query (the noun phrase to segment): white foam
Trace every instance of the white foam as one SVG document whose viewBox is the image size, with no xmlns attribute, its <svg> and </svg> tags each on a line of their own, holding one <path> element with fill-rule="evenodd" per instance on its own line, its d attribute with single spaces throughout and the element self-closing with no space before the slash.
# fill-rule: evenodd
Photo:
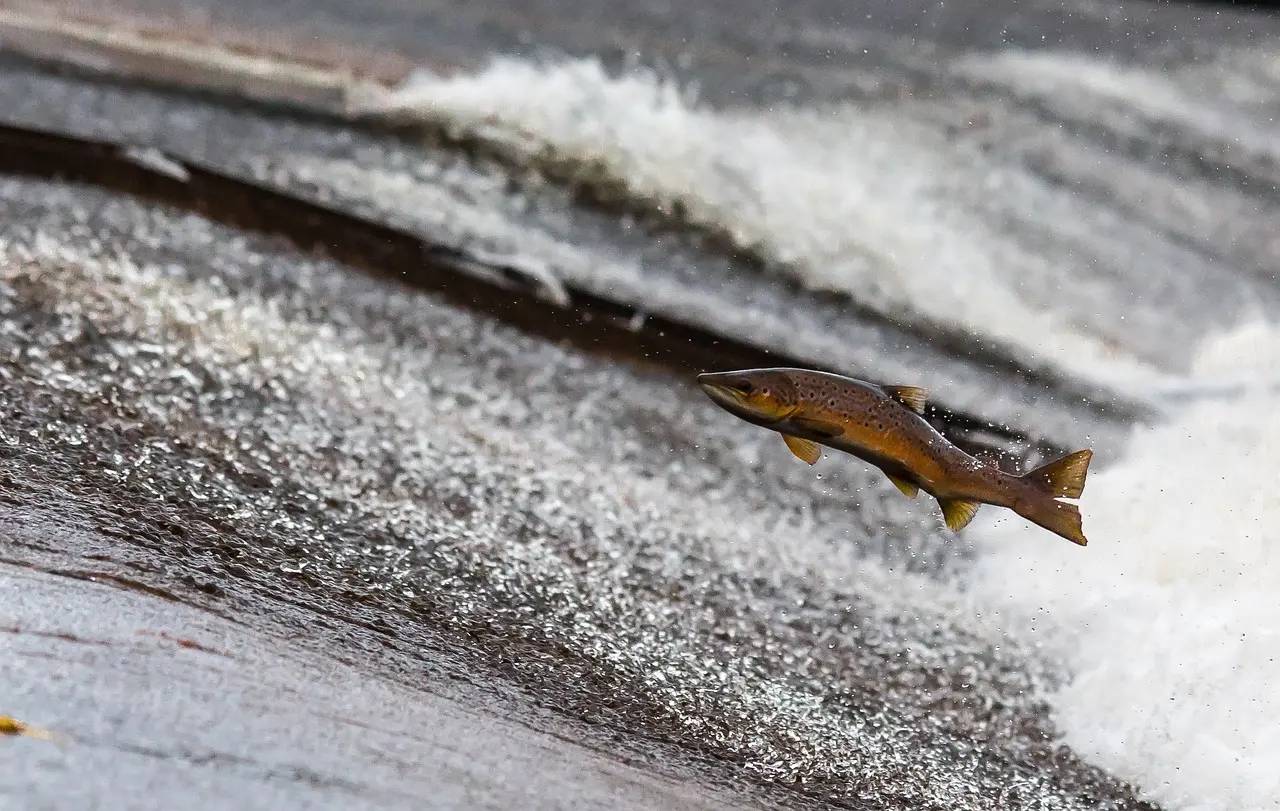
<svg viewBox="0 0 1280 811">
<path fill-rule="evenodd" d="M 1003 275 L 1007 266 L 1025 272 L 1053 272 L 977 215 L 963 198 L 974 193 L 971 183 L 998 182 L 999 172 L 972 169 L 979 155 L 949 155 L 944 139 L 930 126 L 849 106 L 823 110 L 714 110 L 698 105 L 674 84 L 642 71 L 614 77 L 593 59 L 542 65 L 500 58 L 483 72 L 449 77 L 419 74 L 393 95 L 359 111 L 427 121 L 454 134 L 482 140 L 528 166 L 567 165 L 599 187 L 625 187 L 626 195 L 682 214 L 690 223 L 727 234 L 737 245 L 763 255 L 775 268 L 812 287 L 839 290 L 887 314 L 968 331 L 979 341 L 997 345 L 1031 365 L 1048 365 L 1134 393 L 1159 377 L 1149 364 L 1027 301 Z"/>
<path fill-rule="evenodd" d="M 1201 403 L 1167 424 L 1138 431 L 1124 463 L 1092 474 L 1081 503 L 1090 544 L 1085 550 L 1063 543 L 1020 520 L 989 512 L 974 528 L 985 557 L 979 565 L 975 591 L 981 601 L 998 607 L 999 622 L 1021 637 L 1033 623 L 1047 651 L 1062 658 L 1073 676 L 1052 698 L 1055 720 L 1069 745 L 1082 756 L 1131 781 L 1166 808 L 1199 811 L 1280 809 L 1280 477 L 1280 396 L 1256 389 L 1243 391 L 1233 402 Z M 1280 331 L 1255 322 L 1208 344 L 1195 359 L 1196 375 L 1240 374 L 1245 368 L 1270 379 L 1280 371 Z"/>
</svg>

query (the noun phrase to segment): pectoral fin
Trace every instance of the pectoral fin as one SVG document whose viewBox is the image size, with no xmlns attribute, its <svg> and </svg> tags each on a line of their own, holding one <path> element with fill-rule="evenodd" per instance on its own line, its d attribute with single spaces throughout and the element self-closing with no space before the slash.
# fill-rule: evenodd
<svg viewBox="0 0 1280 811">
<path fill-rule="evenodd" d="M 979 502 L 960 500 L 939 500 L 939 502 L 947 527 L 954 532 L 961 530 L 970 523 L 976 514 L 980 506 Z"/>
<path fill-rule="evenodd" d="M 917 414 L 923 415 L 927 400 L 927 390 L 917 387 L 901 385 L 882 385 L 881 387 L 889 396 Z"/>
<path fill-rule="evenodd" d="M 819 459 L 821 454 L 820 447 L 817 443 L 813 441 L 784 434 L 783 438 L 787 446 L 796 457 L 811 465 L 815 464 Z"/>
<path fill-rule="evenodd" d="M 909 499 L 913 499 L 917 496 L 919 489 L 917 485 L 893 475 L 885 473 L 886 475 L 893 484 Z"/>
<path fill-rule="evenodd" d="M 790 418 L 790 422 L 800 428 L 813 434 L 825 437 L 836 437 L 844 433 L 844 428 L 839 425 L 821 420 L 800 416 L 794 416 Z"/>
</svg>

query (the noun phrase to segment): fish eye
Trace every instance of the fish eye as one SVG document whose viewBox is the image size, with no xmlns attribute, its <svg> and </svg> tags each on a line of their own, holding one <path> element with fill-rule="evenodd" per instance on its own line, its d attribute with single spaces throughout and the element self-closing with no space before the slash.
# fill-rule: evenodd
<svg viewBox="0 0 1280 811">
<path fill-rule="evenodd" d="M 754 388 L 753 383 L 746 378 L 736 382 L 734 387 L 743 393 L 748 394 L 752 392 Z"/>
</svg>

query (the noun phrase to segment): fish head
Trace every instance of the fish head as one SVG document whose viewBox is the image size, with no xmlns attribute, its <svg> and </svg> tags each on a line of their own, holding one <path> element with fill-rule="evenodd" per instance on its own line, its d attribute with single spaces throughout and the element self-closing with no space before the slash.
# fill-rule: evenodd
<svg viewBox="0 0 1280 811">
<path fill-rule="evenodd" d="M 767 425 L 783 421 L 795 413 L 800 407 L 797 386 L 785 370 L 777 369 L 756 369 L 739 371 L 706 373 L 697 376 L 697 382 L 712 400 L 726 410 L 741 418 L 760 425 Z"/>
</svg>

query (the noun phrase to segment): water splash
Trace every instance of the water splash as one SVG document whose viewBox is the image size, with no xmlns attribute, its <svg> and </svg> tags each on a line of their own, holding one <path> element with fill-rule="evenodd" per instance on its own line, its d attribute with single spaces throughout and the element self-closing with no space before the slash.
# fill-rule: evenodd
<svg viewBox="0 0 1280 811">
<path fill-rule="evenodd" d="M 1198 402 L 1166 424 L 1138 430 L 1124 462 L 1093 475 L 1081 501 L 1090 545 L 1084 550 L 1069 548 L 1016 521 L 988 515 L 975 532 L 986 555 L 977 566 L 975 596 L 999 607 L 999 621 L 1011 630 L 1032 624 L 1047 631 L 1042 641 L 1075 675 L 1053 698 L 1054 717 L 1068 745 L 1101 766 L 1137 784 L 1165 807 L 1190 811 L 1280 808 L 1280 629 L 1280 490 L 1276 485 L 1276 459 L 1280 457 L 1280 394 L 1252 389 L 1238 392 L 1231 402 Z M 1255 321 L 1206 344 L 1194 361 L 1195 376 L 1212 377 L 1247 370 L 1261 380 L 1280 373 L 1280 331 Z"/>
</svg>

